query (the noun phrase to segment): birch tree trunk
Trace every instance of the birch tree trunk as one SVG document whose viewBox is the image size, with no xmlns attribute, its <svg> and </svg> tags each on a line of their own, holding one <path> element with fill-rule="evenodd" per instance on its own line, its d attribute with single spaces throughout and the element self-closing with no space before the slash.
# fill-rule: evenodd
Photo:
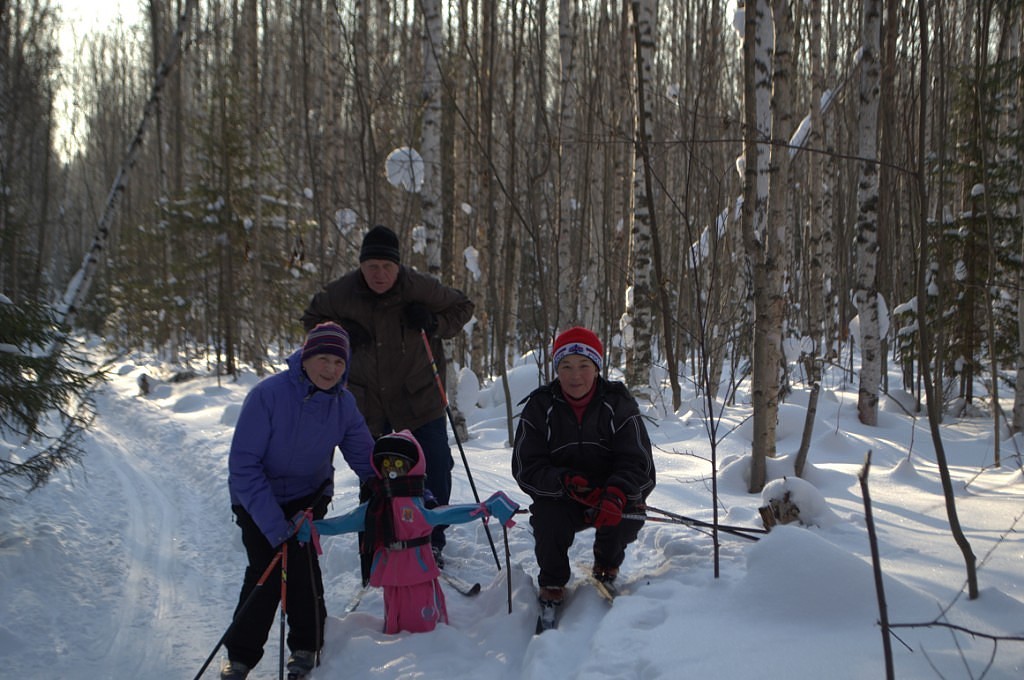
<svg viewBox="0 0 1024 680">
<path fill-rule="evenodd" d="M 836 292 L 837 255 L 835 245 L 835 194 L 838 186 L 839 172 L 838 163 L 827 161 L 824 165 L 823 178 L 824 186 L 821 205 L 821 238 L 822 264 L 824 272 L 823 286 L 824 304 L 824 333 L 826 345 L 824 352 L 826 359 L 830 360 L 838 356 L 841 345 L 840 335 L 837 328 L 839 308 Z M 825 158 L 830 159 L 835 156 L 837 149 L 837 124 L 832 122 L 832 116 L 825 116 L 822 125 Z M 838 51 L 837 41 L 830 41 L 824 60 L 826 79 L 833 77 L 837 73 Z M 837 24 L 835 14 L 837 10 L 835 4 L 830 3 L 828 24 Z"/>
<path fill-rule="evenodd" d="M 652 354 L 651 344 L 653 336 L 652 311 L 655 291 L 652 282 L 651 198 L 648 193 L 648 183 L 643 153 L 650 137 L 652 112 L 651 104 L 638 96 L 636 113 L 637 125 L 634 144 L 633 205 L 631 233 L 633 254 L 632 314 L 633 346 L 627 355 L 626 380 L 636 395 L 653 402 L 655 394 L 651 381 Z M 636 39 L 636 89 L 638 93 L 650 87 L 654 46 L 654 0 L 634 0 L 631 5 Z"/>
<path fill-rule="evenodd" d="M 575 0 L 559 0 L 559 45 L 561 76 L 560 81 L 561 104 L 559 133 L 560 151 L 558 158 L 559 178 L 559 213 L 555 228 L 557 243 L 558 298 L 561 308 L 559 322 L 564 323 L 561 317 L 568 316 L 564 321 L 575 322 L 580 319 L 580 273 L 578 267 L 580 255 L 579 250 L 582 240 L 580 236 L 579 207 L 577 175 L 577 160 L 574 156 L 577 134 L 576 114 L 577 104 L 577 90 L 576 67 L 574 59 L 578 20 L 578 8 Z"/>
<path fill-rule="evenodd" d="M 769 150 L 767 142 L 771 133 L 771 71 L 772 27 L 767 0 L 748 0 L 744 20 L 744 112 L 745 184 L 742 217 L 745 249 L 752 273 L 754 318 L 752 383 L 753 431 L 751 471 L 748 490 L 752 493 L 761 491 L 766 481 L 766 459 L 775 454 L 775 433 L 778 408 L 778 365 L 773 361 L 771 312 L 772 296 L 767 258 L 766 229 L 769 186 Z"/>
<path fill-rule="evenodd" d="M 440 10 L 440 0 L 420 0 L 423 16 L 423 29 L 422 40 L 424 73 L 422 87 L 423 118 L 420 149 L 424 164 L 424 177 L 420 193 L 423 225 L 425 232 L 427 270 L 433 276 L 442 280 L 443 208 L 442 199 L 443 167 L 441 153 L 442 114 L 440 57 L 444 48 L 443 22 Z M 457 407 L 457 391 L 458 383 L 455 373 L 456 363 L 453 359 L 455 340 L 451 339 L 440 343 L 443 348 L 445 373 L 444 380 L 446 391 L 452 410 L 452 426 L 459 441 L 467 441 L 468 435 L 464 414 Z"/>
<path fill-rule="evenodd" d="M 861 368 L 858 396 L 858 415 L 861 422 L 867 425 L 877 425 L 879 394 L 881 378 L 881 349 L 877 281 L 878 235 L 878 199 L 877 132 L 880 79 L 879 44 L 880 40 L 881 8 L 880 0 L 864 0 L 863 10 L 860 103 L 858 126 L 860 174 L 857 191 L 858 211 L 856 237 L 856 277 L 853 297 L 858 311 L 860 331 Z"/>
<path fill-rule="evenodd" d="M 807 157 L 808 168 L 807 179 L 809 186 L 809 215 L 807 227 L 809 253 L 808 264 L 808 313 L 809 331 L 813 340 L 816 358 L 823 358 L 828 350 L 828 325 L 826 321 L 824 280 L 825 276 L 823 245 L 824 217 L 823 205 L 825 156 L 821 153 L 824 137 L 822 130 L 824 116 L 821 112 L 825 83 L 821 46 L 821 0 L 810 0 L 810 33 L 808 49 L 811 73 L 811 128 L 807 144 L 811 152 Z M 811 383 L 820 379 L 820 361 L 811 361 Z"/>
<path fill-rule="evenodd" d="M 792 256 L 792 225 L 789 197 L 792 193 L 791 160 L 794 150 L 787 146 L 794 129 L 791 80 L 793 68 L 793 45 L 795 28 L 790 0 L 772 0 L 772 21 L 774 28 L 774 41 L 771 63 L 771 130 L 772 142 L 770 149 L 768 215 L 763 245 L 768 285 L 764 337 L 767 341 L 767 364 L 762 367 L 765 384 L 774 386 L 770 392 L 775 402 L 768 407 L 776 415 L 770 420 L 767 436 L 770 442 L 769 456 L 775 454 L 775 425 L 777 417 L 780 376 L 785 374 L 785 362 L 782 351 L 782 337 L 786 308 L 787 272 L 793 269 Z"/>
<path fill-rule="evenodd" d="M 443 25 L 440 9 L 440 0 L 420 0 L 424 21 L 423 43 L 424 75 L 423 79 L 422 98 L 424 109 L 420 152 L 424 162 L 424 176 L 420 195 L 422 203 L 422 216 L 426 239 L 426 259 L 428 272 L 437 277 L 441 277 L 441 254 L 443 218 L 441 189 L 442 185 L 441 138 L 441 73 L 439 59 L 443 46 Z"/>
</svg>

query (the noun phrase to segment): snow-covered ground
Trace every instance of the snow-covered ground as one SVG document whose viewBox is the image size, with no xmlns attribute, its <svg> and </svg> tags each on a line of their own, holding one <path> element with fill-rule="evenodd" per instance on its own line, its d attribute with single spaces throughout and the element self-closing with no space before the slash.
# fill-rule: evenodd
<svg viewBox="0 0 1024 680">
<path fill-rule="evenodd" d="M 721 534 L 719 578 L 715 577 L 712 538 L 688 526 L 648 522 L 622 568 L 623 593 L 611 606 L 583 581 L 575 580 L 558 630 L 534 637 L 536 569 L 528 518 L 508 531 L 511 569 L 506 569 L 502 528 L 491 525 L 502 568 L 499 573 L 481 523 L 451 527 L 447 554 L 450 572 L 484 586 L 474 599 L 447 590 L 451 623 L 428 634 L 384 636 L 381 593 L 370 590 L 355 613 L 341 614 L 358 589 L 358 563 L 353 536 L 325 537 L 323 558 L 329 613 L 324 659 L 314 678 L 524 679 L 671 678 L 830 680 L 884 678 L 883 645 L 858 473 L 869 449 L 874 453 L 869 477 L 890 622 L 909 624 L 939 620 L 990 636 L 1024 637 L 1024 479 L 1012 442 L 1003 441 L 1004 467 L 993 470 L 991 422 L 986 418 L 948 422 L 942 432 L 954 473 L 958 515 L 979 563 L 980 598 L 971 601 L 963 591 L 966 569 L 950 532 L 927 422 L 910 417 L 884 397 L 879 427 L 863 427 L 856 419 L 856 386 L 831 383 L 822 388 L 806 477 L 811 486 L 793 487 L 814 527 L 782 526 L 757 543 Z M 84 465 L 61 475 L 23 501 L 0 505 L 0 676 L 15 678 L 193 678 L 229 624 L 246 560 L 232 519 L 226 485 L 226 456 L 238 408 L 256 376 L 247 373 L 236 383 L 205 376 L 178 384 L 158 383 L 147 397 L 139 395 L 138 375 L 162 371 L 148 356 L 120 360 L 98 398 L 99 417 L 86 436 Z M 946 627 L 901 627 L 892 641 L 896 677 L 903 679 L 956 678 L 1018 680 L 1024 676 L 1024 643 L 978 637 Z M 650 410 L 659 485 L 648 501 L 657 508 L 704 520 L 711 520 L 710 447 L 699 401 L 672 416 Z M 509 473 L 510 452 L 502 391 L 495 385 L 480 389 L 464 373 L 460 405 L 469 421 L 470 439 L 462 444 L 480 497 L 500 488 L 525 504 Z M 718 450 L 721 523 L 759 528 L 762 497 L 745 491 L 750 442 L 749 407 L 741 405 L 724 413 Z M 790 476 L 806 414 L 807 391 L 799 389 L 781 409 L 777 459 L 769 462 L 770 478 Z M 352 474 L 341 468 L 331 515 L 354 507 L 358 491 Z M 278 677 L 277 621 L 264 658 L 251 678 Z M 525 363 L 511 373 L 514 404 L 536 383 L 536 370 Z M 473 500 L 464 465 L 454 440 L 456 502 Z M 578 580 L 589 562 L 591 535 L 583 532 L 572 549 Z M 203 677 L 216 678 L 222 649 Z"/>
</svg>

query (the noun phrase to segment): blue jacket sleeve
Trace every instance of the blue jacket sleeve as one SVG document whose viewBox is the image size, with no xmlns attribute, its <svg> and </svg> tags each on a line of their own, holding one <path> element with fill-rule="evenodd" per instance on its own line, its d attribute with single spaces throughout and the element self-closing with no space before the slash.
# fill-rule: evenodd
<svg viewBox="0 0 1024 680">
<path fill-rule="evenodd" d="M 367 504 L 364 503 L 347 513 L 334 517 L 314 521 L 314 524 L 321 535 L 333 535 L 357 532 L 363 529 L 364 527 Z"/>
<path fill-rule="evenodd" d="M 275 498 L 265 471 L 263 461 L 271 434 L 271 420 L 270 406 L 265 402 L 266 390 L 253 389 L 246 397 L 237 422 L 229 454 L 229 485 L 233 497 L 249 514 L 272 546 L 276 547 L 288 539 L 292 532 L 291 522 L 285 516 Z"/>
<path fill-rule="evenodd" d="M 511 526 L 510 521 L 520 505 L 499 490 L 480 504 L 463 504 L 440 506 L 432 509 L 422 508 L 425 519 L 433 526 L 453 524 L 468 523 L 484 516 L 486 507 L 486 515 L 497 517 L 503 526 Z"/>
</svg>

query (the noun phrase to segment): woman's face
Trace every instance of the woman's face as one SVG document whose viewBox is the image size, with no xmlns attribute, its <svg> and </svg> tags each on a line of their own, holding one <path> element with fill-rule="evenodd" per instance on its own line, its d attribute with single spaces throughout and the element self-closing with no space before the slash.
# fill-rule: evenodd
<svg viewBox="0 0 1024 680">
<path fill-rule="evenodd" d="M 336 386 L 344 374 L 346 367 L 345 360 L 333 354 L 316 354 L 309 357 L 302 362 L 304 371 L 316 387 L 322 390 L 329 390 Z"/>
<path fill-rule="evenodd" d="M 570 354 L 560 361 L 557 368 L 557 373 L 563 392 L 574 399 L 580 399 L 588 394 L 596 381 L 598 370 L 595 363 L 582 355 Z"/>
</svg>

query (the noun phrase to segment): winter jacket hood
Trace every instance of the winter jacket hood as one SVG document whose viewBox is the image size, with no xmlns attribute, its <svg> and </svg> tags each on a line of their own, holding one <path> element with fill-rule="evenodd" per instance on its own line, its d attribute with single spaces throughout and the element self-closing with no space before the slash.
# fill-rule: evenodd
<svg viewBox="0 0 1024 680">
<path fill-rule="evenodd" d="M 371 465 L 374 472 L 378 478 L 382 478 L 383 475 L 377 464 L 376 455 L 379 451 L 386 450 L 386 442 L 392 438 L 404 440 L 412 444 L 411 450 L 414 448 L 416 459 L 407 474 L 410 476 L 424 476 L 426 469 L 426 464 L 422 448 L 415 436 L 409 430 L 402 430 L 377 439 L 374 446 L 374 455 L 371 456 Z"/>
</svg>

